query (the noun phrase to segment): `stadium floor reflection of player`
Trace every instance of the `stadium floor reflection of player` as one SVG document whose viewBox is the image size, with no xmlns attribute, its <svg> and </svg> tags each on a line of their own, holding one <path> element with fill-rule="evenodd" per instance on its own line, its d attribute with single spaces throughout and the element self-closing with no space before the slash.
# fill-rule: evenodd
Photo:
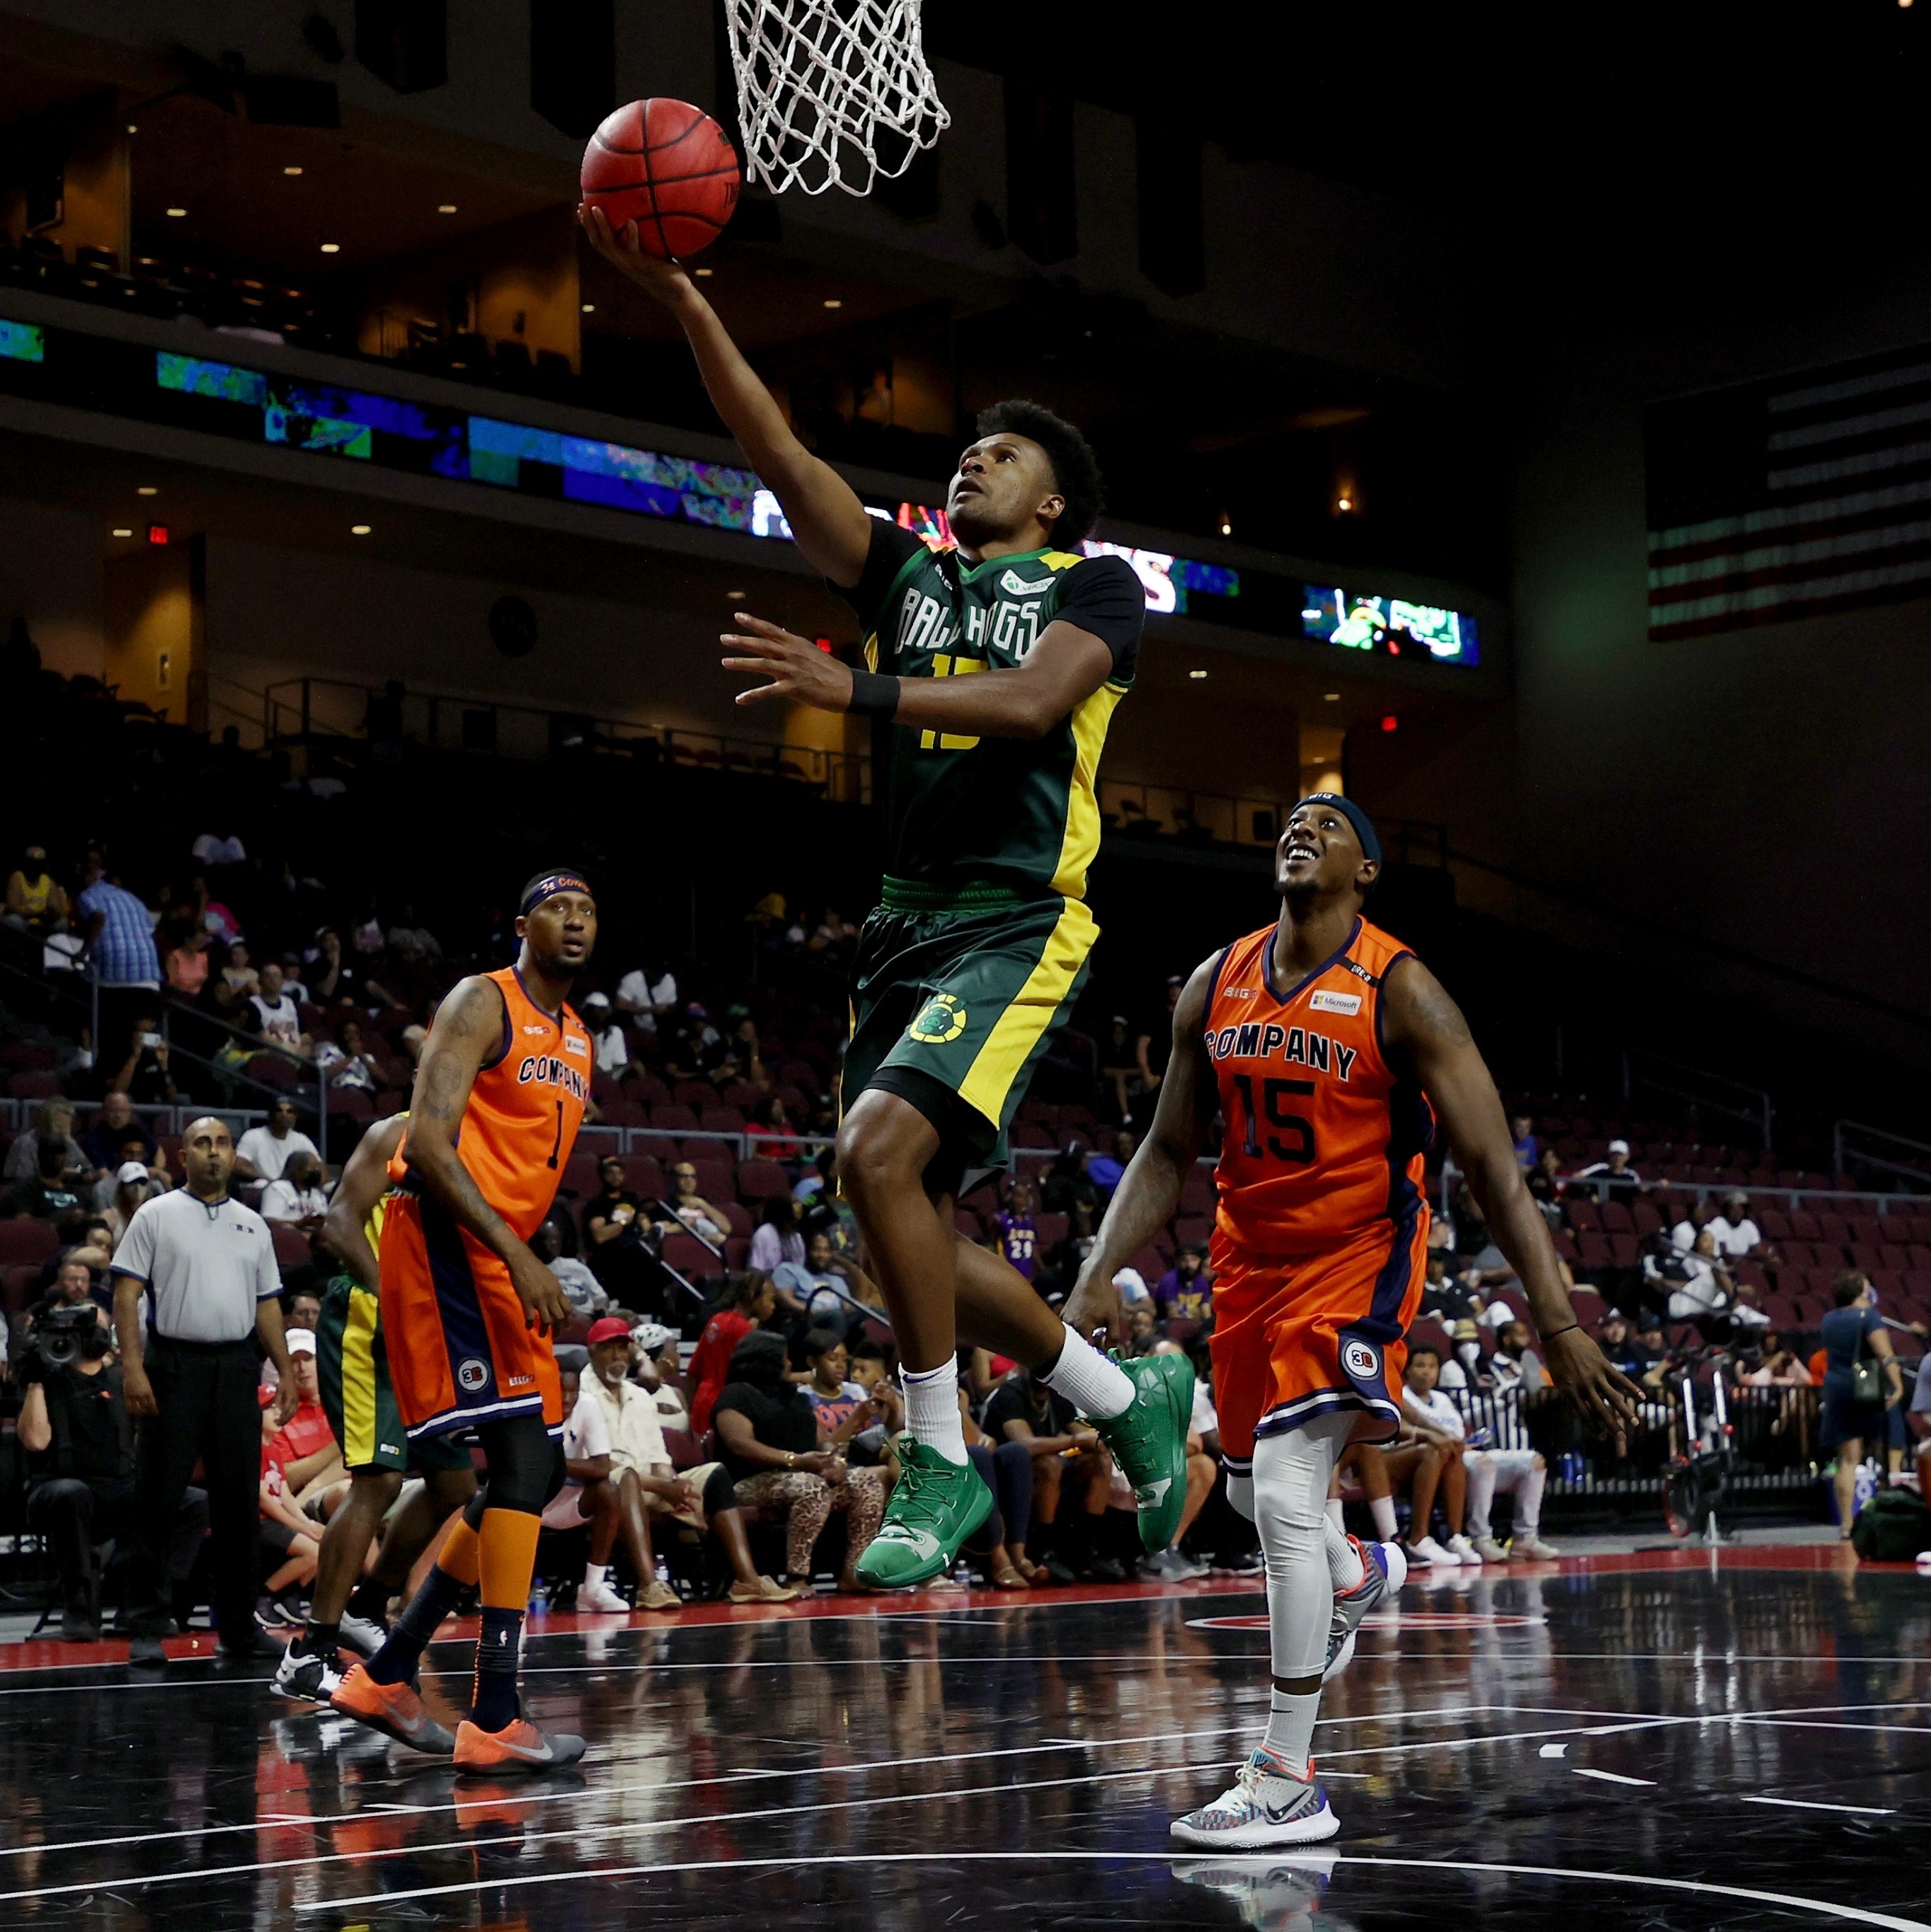
<svg viewBox="0 0 1931 1932">
<path fill-rule="evenodd" d="M 1172 1826 L 1182 1842 L 1216 1849 L 1255 1849 L 1326 1839 L 1340 1828 L 1308 1755 L 1323 1682 L 1347 1667 L 1362 1617 L 1401 1587 L 1407 1568 L 1398 1546 L 1361 1544 L 1333 1525 L 1325 1508 L 1336 1461 L 1351 1440 L 1388 1441 L 1400 1426 L 1405 1334 L 1419 1306 L 1428 1226 L 1423 1163 L 1438 1118 L 1498 1244 L 1524 1283 L 1551 1377 L 1593 1426 L 1619 1434 L 1635 1420 L 1638 1394 L 1576 1322 L 1545 1224 L 1523 1182 L 1494 1084 L 1458 1007 L 1411 951 L 1362 917 L 1381 863 L 1379 838 L 1361 808 L 1335 794 L 1314 793 L 1296 806 L 1276 849 L 1278 921 L 1227 946 L 1195 970 L 1175 1010 L 1173 1052 L 1152 1129 L 1117 1188 L 1065 1314 L 1087 1332 L 1120 1322 L 1113 1277 L 1170 1218 L 1218 1114 L 1227 1123 L 1217 1172 L 1219 1204 L 1212 1245 L 1215 1392 L 1231 1499 L 1257 1522 L 1266 1556 L 1274 1684 L 1265 1736 L 1227 1792 Z"/>
</svg>

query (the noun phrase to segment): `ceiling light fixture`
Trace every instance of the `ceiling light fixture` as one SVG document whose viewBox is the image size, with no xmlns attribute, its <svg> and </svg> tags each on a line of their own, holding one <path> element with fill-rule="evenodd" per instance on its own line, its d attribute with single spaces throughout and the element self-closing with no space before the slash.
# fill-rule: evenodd
<svg viewBox="0 0 1931 1932">
<path fill-rule="evenodd" d="M 743 601 L 746 597 L 747 593 L 741 590 L 733 590 L 726 592 L 728 601 Z"/>
<path fill-rule="evenodd" d="M 299 177 L 303 174 L 303 168 L 299 165 L 289 165 L 284 166 L 282 171 L 284 176 L 289 177 Z"/>
<path fill-rule="evenodd" d="M 714 270 L 709 267 L 698 267 L 695 271 L 695 275 L 700 278 L 710 278 L 714 274 Z"/>
<path fill-rule="evenodd" d="M 145 497 L 152 497 L 158 494 L 157 486 L 137 486 L 137 495 Z"/>
<path fill-rule="evenodd" d="M 1337 692 L 1332 692 L 1324 694 L 1324 698 L 1326 702 L 1337 702 L 1340 700 L 1341 694 Z"/>
<path fill-rule="evenodd" d="M 838 310 L 842 307 L 841 298 L 825 298 L 822 304 L 827 310 Z"/>
<path fill-rule="evenodd" d="M 581 304 L 581 313 L 587 314 L 593 314 L 595 310 L 595 304 L 586 302 Z"/>
<path fill-rule="evenodd" d="M 453 214 L 458 212 L 457 204 L 439 204 L 437 212 L 444 214 Z"/>
<path fill-rule="evenodd" d="M 128 538 L 133 537 L 134 532 L 131 528 L 124 527 L 115 527 L 110 533 L 116 538 Z"/>
<path fill-rule="evenodd" d="M 1188 676 L 1190 680 L 1197 681 L 1205 680 L 1209 674 L 1205 669 L 1195 669 L 1189 670 Z"/>
<path fill-rule="evenodd" d="M 189 212 L 183 206 L 169 206 L 165 212 L 167 215 L 172 218 L 185 218 Z"/>
<path fill-rule="evenodd" d="M 326 242 L 320 244 L 320 252 L 328 255 L 340 253 L 340 244 L 331 242 Z"/>
<path fill-rule="evenodd" d="M 1231 520 L 1224 514 L 1220 523 L 1220 533 L 1224 536 L 1230 536 L 1232 533 Z"/>
<path fill-rule="evenodd" d="M 359 536 L 364 536 L 371 533 L 372 526 L 365 523 L 351 525 L 351 534 Z"/>
<path fill-rule="evenodd" d="M 125 132 L 131 136 L 138 133 L 138 127 L 137 124 L 129 123 L 125 125 Z"/>
<path fill-rule="evenodd" d="M 1350 511 L 1353 507 L 1352 498 L 1344 494 L 1337 500 L 1337 508 L 1340 512 L 1345 512 Z"/>
</svg>

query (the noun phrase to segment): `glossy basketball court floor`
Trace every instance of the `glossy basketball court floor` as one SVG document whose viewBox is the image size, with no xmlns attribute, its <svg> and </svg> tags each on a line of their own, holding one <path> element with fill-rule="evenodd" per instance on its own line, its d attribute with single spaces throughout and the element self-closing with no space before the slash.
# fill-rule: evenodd
<svg viewBox="0 0 1931 1932">
<path fill-rule="evenodd" d="M 1931 1577 L 1842 1562 L 1832 1548 L 1745 1546 L 1569 1559 L 1407 1588 L 1397 1610 L 1371 1619 L 1351 1672 L 1330 1690 L 1315 1748 L 1344 1830 L 1308 1852 L 1204 1859 L 1170 1844 L 1169 1818 L 1219 1789 L 1264 1718 L 1263 1602 L 1251 1583 L 815 1603 L 800 1611 L 706 1608 L 676 1620 L 533 1619 L 527 1655 L 532 1714 L 590 1738 L 590 1758 L 570 1781 L 482 1784 L 419 1761 L 332 1716 L 275 1700 L 260 1667 L 230 1674 L 192 1658 L 138 1679 L 110 1644 L 79 1665 L 70 1646 L 8 1646 L 0 1660 L 0 1926 L 131 1928 L 741 1928 L 942 1932 L 950 1928 L 1785 1927 L 1840 1924 L 1931 1928 Z M 461 1694 L 455 1676 L 425 1678 L 431 1697 Z"/>
</svg>

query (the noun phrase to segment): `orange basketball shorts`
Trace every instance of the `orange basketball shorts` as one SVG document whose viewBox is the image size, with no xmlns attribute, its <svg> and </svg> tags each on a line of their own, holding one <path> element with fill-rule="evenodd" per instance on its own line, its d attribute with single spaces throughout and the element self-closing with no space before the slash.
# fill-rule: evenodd
<svg viewBox="0 0 1931 1932">
<path fill-rule="evenodd" d="M 1302 1257 L 1255 1255 L 1217 1230 L 1212 1243 L 1214 1393 L 1224 1459 L 1231 1474 L 1249 1474 L 1257 1438 L 1291 1430 L 1316 1415 L 1352 1409 L 1380 1426 L 1362 1428 L 1361 1440 L 1386 1441 L 1398 1432 L 1407 1350 L 1404 1338 L 1417 1312 L 1425 1274 L 1428 1216 L 1420 1214 L 1374 1225 L 1332 1249 Z"/>
<path fill-rule="evenodd" d="M 504 1262 L 455 1223 L 441 1204 L 421 1196 L 397 1193 L 388 1199 L 382 1229 L 380 1258 L 381 1316 L 394 1394 L 405 1432 L 413 1441 L 517 1415 L 540 1415 L 552 1436 L 560 1436 L 563 1420 L 560 1378 L 551 1339 L 530 1329 Z"/>
</svg>

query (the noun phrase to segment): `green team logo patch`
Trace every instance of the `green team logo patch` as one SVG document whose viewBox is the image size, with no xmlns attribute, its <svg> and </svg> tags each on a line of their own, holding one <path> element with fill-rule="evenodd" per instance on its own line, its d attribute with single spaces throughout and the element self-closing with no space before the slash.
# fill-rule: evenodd
<svg viewBox="0 0 1931 1932">
<path fill-rule="evenodd" d="M 967 1011 L 958 999 L 950 994 L 934 994 L 915 1017 L 908 1029 L 909 1037 L 926 1044 L 945 1044 L 956 1040 L 963 1033 L 968 1023 Z"/>
</svg>

